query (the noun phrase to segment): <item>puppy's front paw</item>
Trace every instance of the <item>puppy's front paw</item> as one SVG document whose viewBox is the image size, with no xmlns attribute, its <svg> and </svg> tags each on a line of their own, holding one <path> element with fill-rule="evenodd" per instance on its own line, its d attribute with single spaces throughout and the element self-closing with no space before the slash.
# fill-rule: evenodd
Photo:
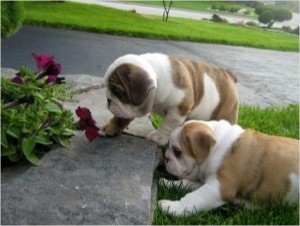
<svg viewBox="0 0 300 226">
<path fill-rule="evenodd" d="M 102 127 L 101 126 L 101 131 L 105 133 L 106 136 L 111 137 L 119 135 L 121 132 L 120 128 L 113 123 L 111 122 L 109 122 L 109 123 Z"/>
<path fill-rule="evenodd" d="M 168 135 L 165 134 L 160 132 L 157 130 L 155 130 L 148 134 L 147 139 L 155 142 L 159 145 L 162 146 L 168 143 L 168 137 L 169 139 Z"/>
<path fill-rule="evenodd" d="M 160 200 L 158 203 L 158 207 L 164 212 L 165 212 L 170 215 L 175 216 L 180 216 L 184 214 L 185 210 L 180 202 L 180 201 L 161 200 Z"/>
</svg>

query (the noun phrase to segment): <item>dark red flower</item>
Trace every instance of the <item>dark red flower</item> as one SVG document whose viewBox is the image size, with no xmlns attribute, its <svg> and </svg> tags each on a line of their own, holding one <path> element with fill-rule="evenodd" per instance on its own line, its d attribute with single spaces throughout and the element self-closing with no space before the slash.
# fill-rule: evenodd
<svg viewBox="0 0 300 226">
<path fill-rule="evenodd" d="M 59 77 L 56 75 L 49 75 L 46 81 L 44 82 L 49 85 L 60 84 L 64 83 L 65 78 L 63 77 Z"/>
<path fill-rule="evenodd" d="M 95 139 L 96 137 L 100 135 L 99 132 L 100 128 L 96 126 L 96 122 L 92 117 L 90 110 L 87 108 L 81 107 L 83 108 L 79 107 L 75 110 L 76 115 L 81 119 L 78 121 L 79 129 L 84 130 L 85 130 L 85 134 L 89 141 L 91 141 Z"/>
<path fill-rule="evenodd" d="M 86 131 L 85 129 L 85 134 L 87 138 L 90 142 L 94 140 L 95 138 L 99 136 L 99 129 L 97 129 L 93 127 L 87 127 Z"/>
<path fill-rule="evenodd" d="M 46 74 L 48 75 L 55 74 L 53 75 L 58 75 L 61 71 L 61 64 L 57 63 L 53 61 L 52 62 L 51 61 L 45 71 Z"/>
<path fill-rule="evenodd" d="M 12 82 L 16 83 L 17 84 L 22 84 L 23 83 L 23 79 L 19 76 L 18 75 L 16 76 L 13 78 L 12 77 Z"/>
</svg>

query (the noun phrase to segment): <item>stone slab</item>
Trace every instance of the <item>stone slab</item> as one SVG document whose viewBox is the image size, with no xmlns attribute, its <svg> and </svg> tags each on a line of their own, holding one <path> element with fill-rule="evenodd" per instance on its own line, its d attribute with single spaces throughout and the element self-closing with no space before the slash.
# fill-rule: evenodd
<svg viewBox="0 0 300 226">
<path fill-rule="evenodd" d="M 124 224 L 151 224 L 154 208 L 154 203 L 156 196 L 156 186 L 153 182 L 153 172 L 159 161 L 157 157 L 160 152 L 156 144 L 144 139 L 124 134 L 114 138 L 108 138 L 100 137 L 91 142 L 85 138 L 84 133 L 80 131 L 72 138 L 71 145 L 67 148 L 54 147 L 43 157 L 39 167 L 27 166 L 16 166 L 2 169 L 1 200 L 2 207 L 1 214 L 1 224 L 91 224 Z M 105 89 L 103 83 L 103 78 L 86 75 L 63 75 L 67 82 L 75 82 L 76 86 L 72 89 L 81 92 L 73 98 L 77 101 L 63 102 L 64 107 L 72 111 L 76 120 L 75 109 L 79 106 L 89 108 L 98 126 L 104 125 L 113 116 L 106 107 Z M 132 122 L 126 132 L 144 138 L 153 128 L 147 116 Z M 1 68 L 1 75 L 13 76 L 16 71 Z"/>
<path fill-rule="evenodd" d="M 1 224 L 8 224 L 91 224 L 151 224 L 150 214 L 151 206 L 151 190 L 153 173 L 155 166 L 155 161 L 156 146 L 146 140 L 126 135 L 122 135 L 114 139 L 98 138 L 92 142 L 88 142 L 84 136 L 80 133 L 74 136 L 69 149 L 59 148 L 48 152 L 43 158 L 39 167 L 6 168 L 2 170 L 1 199 L 2 211 Z"/>
</svg>

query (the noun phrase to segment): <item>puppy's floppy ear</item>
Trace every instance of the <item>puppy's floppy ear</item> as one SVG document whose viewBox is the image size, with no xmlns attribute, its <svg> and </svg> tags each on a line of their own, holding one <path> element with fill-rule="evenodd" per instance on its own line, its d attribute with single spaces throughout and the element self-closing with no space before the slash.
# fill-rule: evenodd
<svg viewBox="0 0 300 226">
<path fill-rule="evenodd" d="M 151 89 L 155 88 L 155 85 L 146 71 L 139 67 L 132 64 L 124 64 L 122 65 L 121 65 L 116 69 L 119 80 L 123 87 L 130 101 L 133 105 L 137 106 L 143 103 L 148 96 L 149 93 Z"/>
<path fill-rule="evenodd" d="M 151 89 L 155 88 L 155 86 L 153 82 L 150 78 L 146 71 L 145 71 L 140 68 L 136 68 L 135 70 L 132 70 L 130 74 L 129 73 L 131 96 L 132 102 L 134 105 L 138 105 L 142 104 L 147 97 Z"/>
<path fill-rule="evenodd" d="M 188 154 L 195 158 L 198 164 L 200 164 L 204 162 L 207 158 L 210 152 L 211 147 L 216 143 L 216 138 L 212 130 L 207 126 L 203 124 L 195 123 L 192 123 L 185 125 L 182 130 L 180 139 L 181 145 L 185 150 Z"/>
</svg>

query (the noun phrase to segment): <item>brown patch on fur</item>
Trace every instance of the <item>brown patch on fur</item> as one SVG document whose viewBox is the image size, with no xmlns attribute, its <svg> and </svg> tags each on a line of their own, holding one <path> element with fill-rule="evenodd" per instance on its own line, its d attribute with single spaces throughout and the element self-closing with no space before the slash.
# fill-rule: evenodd
<svg viewBox="0 0 300 226">
<path fill-rule="evenodd" d="M 207 158 L 210 152 L 211 147 L 214 143 L 215 145 L 216 140 L 215 136 L 212 130 L 207 126 L 203 124 L 195 123 L 187 123 L 182 129 L 180 136 L 180 144 L 182 148 L 182 151 L 186 153 L 188 155 L 195 158 L 198 164 L 200 164 L 204 162 Z"/>
<path fill-rule="evenodd" d="M 231 201 L 238 197 L 238 198 L 249 199 L 255 199 L 260 201 L 277 200 L 279 198 L 284 196 L 290 187 L 289 178 L 289 174 L 294 173 L 299 175 L 299 141 L 294 139 L 272 136 L 251 130 L 246 130 L 236 142 L 232 148 L 231 152 L 225 159 L 217 173 L 218 180 L 220 180 L 222 200 Z"/>
<path fill-rule="evenodd" d="M 213 67 L 211 65 L 204 63 L 200 61 L 193 61 L 189 60 L 179 57 L 170 56 L 169 58 L 171 62 L 173 70 L 173 79 L 174 83 L 177 87 L 185 89 L 186 95 L 182 102 L 179 106 L 179 110 L 181 115 L 188 115 L 193 109 L 199 105 L 204 94 L 204 75 L 205 73 L 212 78 L 215 83 L 220 95 L 220 102 L 214 111 L 211 117 L 211 120 L 218 120 L 223 119 L 227 120 L 232 124 L 236 123 L 238 114 L 238 96 L 236 84 L 235 84 L 237 80 L 234 74 L 230 71 Z"/>
<path fill-rule="evenodd" d="M 120 134 L 123 130 L 124 129 L 129 125 L 132 120 L 133 119 L 129 119 L 119 118 L 114 116 L 109 122 L 109 123 L 104 126 L 101 128 L 105 133 L 108 136 L 115 136 Z"/>
<path fill-rule="evenodd" d="M 119 66 L 113 71 L 109 77 L 108 82 L 108 87 L 111 92 L 122 102 L 128 104 L 132 104 L 135 106 L 141 105 L 147 97 L 150 91 L 154 86 L 149 78 L 149 76 L 146 71 L 139 67 L 132 64 L 127 63 Z"/>
</svg>

